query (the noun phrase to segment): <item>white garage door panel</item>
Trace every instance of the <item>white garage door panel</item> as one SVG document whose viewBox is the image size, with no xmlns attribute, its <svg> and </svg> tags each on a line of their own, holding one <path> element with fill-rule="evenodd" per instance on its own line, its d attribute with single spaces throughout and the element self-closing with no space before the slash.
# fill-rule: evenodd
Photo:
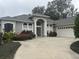
<svg viewBox="0 0 79 59">
<path fill-rule="evenodd" d="M 73 29 L 58 29 L 57 31 L 57 35 L 60 37 L 74 37 L 74 33 Z"/>
</svg>

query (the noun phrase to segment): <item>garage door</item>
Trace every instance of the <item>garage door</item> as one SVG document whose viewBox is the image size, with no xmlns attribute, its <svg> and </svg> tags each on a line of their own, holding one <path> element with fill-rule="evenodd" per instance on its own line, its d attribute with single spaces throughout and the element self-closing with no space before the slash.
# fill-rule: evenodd
<svg viewBox="0 0 79 59">
<path fill-rule="evenodd" d="M 71 28 L 67 29 L 57 29 L 57 36 L 60 37 L 74 37 L 74 30 Z"/>
</svg>

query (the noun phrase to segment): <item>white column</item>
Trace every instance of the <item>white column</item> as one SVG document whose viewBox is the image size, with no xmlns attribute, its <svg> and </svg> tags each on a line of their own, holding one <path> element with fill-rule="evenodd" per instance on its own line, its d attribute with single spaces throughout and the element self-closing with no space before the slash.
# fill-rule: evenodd
<svg viewBox="0 0 79 59">
<path fill-rule="evenodd" d="M 35 19 L 34 24 L 34 30 L 35 28 L 34 32 L 37 37 L 37 30 L 36 26 L 37 28 L 36 21 Z"/>
<path fill-rule="evenodd" d="M 32 22 L 32 31 L 33 33 L 33 28 L 34 24 Z"/>
<path fill-rule="evenodd" d="M 17 32 L 15 31 L 16 25 L 16 21 L 13 25 L 13 32 Z"/>
<path fill-rule="evenodd" d="M 44 26 L 44 36 L 47 36 L 47 21 L 45 21 Z"/>
<path fill-rule="evenodd" d="M 29 23 L 27 23 L 27 31 L 29 31 Z"/>
<path fill-rule="evenodd" d="M 24 26 L 22 22 L 22 32 L 24 30 Z"/>
</svg>

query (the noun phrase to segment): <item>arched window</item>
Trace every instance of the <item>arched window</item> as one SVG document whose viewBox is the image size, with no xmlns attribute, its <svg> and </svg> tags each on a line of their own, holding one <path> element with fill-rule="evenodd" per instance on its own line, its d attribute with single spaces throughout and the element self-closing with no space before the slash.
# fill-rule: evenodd
<svg viewBox="0 0 79 59">
<path fill-rule="evenodd" d="M 5 23 L 7 24 L 4 24 L 4 31 L 7 32 L 13 31 L 13 24 L 9 23 Z"/>
</svg>

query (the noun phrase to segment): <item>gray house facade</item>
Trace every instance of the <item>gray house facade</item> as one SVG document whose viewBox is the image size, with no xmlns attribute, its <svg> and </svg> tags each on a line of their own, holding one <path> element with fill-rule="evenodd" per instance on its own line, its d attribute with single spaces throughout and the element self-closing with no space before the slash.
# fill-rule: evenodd
<svg viewBox="0 0 79 59">
<path fill-rule="evenodd" d="M 0 18 L 0 30 L 1 32 L 8 31 L 12 31 L 18 33 L 19 33 L 24 30 L 29 31 L 35 32 L 33 33 L 37 36 L 47 36 L 47 33 L 50 33 L 52 31 L 53 33 L 54 29 L 57 33 L 57 36 L 60 37 L 74 37 L 74 34 L 73 29 L 75 17 L 69 17 L 66 19 L 61 19 L 57 21 L 54 21 L 49 18 L 49 16 L 43 15 L 34 14 L 32 15 L 21 15 L 13 17 L 4 17 Z"/>
</svg>

